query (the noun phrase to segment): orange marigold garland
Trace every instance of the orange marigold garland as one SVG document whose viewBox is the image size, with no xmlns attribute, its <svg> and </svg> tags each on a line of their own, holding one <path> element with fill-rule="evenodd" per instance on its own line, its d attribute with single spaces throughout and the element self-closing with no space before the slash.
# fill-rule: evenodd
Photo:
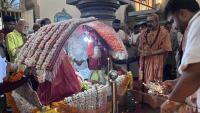
<svg viewBox="0 0 200 113">
<path fill-rule="evenodd" d="M 46 113 L 80 113 L 78 109 L 76 108 L 74 108 L 68 105 L 63 101 L 59 101 L 61 102 L 54 102 L 50 104 L 52 105 L 44 107 L 44 111 L 42 112 Z M 35 109 L 31 112 L 34 113 L 41 113 L 41 111 L 39 109 Z"/>
<path fill-rule="evenodd" d="M 20 113 L 20 112 L 17 107 L 16 103 L 13 97 L 12 96 L 12 92 L 10 92 L 6 94 L 6 98 L 8 106 L 12 108 L 13 112 L 14 113 Z"/>
<path fill-rule="evenodd" d="M 127 74 L 129 82 L 128 87 L 129 89 L 133 89 L 133 76 L 131 72 L 127 72 Z"/>
<path fill-rule="evenodd" d="M 7 105 L 13 109 L 13 113 L 20 113 L 20 112 L 17 107 L 16 103 L 12 95 L 12 92 L 8 92 L 10 93 L 6 93 L 6 95 Z M 24 75 L 24 71 L 20 70 L 16 73 L 16 74 L 11 76 L 8 78 L 8 82 L 15 82 L 21 80 L 21 79 Z"/>
<path fill-rule="evenodd" d="M 24 71 L 20 70 L 14 75 L 11 75 L 8 80 L 10 82 L 15 82 L 21 80 L 21 79 L 24 75 Z"/>
<path fill-rule="evenodd" d="M 127 90 L 128 87 L 130 83 L 131 78 L 129 73 L 128 75 L 124 75 L 123 74 L 124 78 L 120 85 L 119 84 L 118 94 L 119 96 L 123 96 Z"/>
</svg>

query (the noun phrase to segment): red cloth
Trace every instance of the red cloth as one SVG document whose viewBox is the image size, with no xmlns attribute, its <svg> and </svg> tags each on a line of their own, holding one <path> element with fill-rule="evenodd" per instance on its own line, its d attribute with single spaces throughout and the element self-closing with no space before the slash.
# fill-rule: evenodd
<svg viewBox="0 0 200 113">
<path fill-rule="evenodd" d="M 0 95 L 4 94 L 2 93 L 7 93 L 18 88 L 24 84 L 24 83 L 28 82 L 28 78 L 22 78 L 22 79 L 16 82 L 10 83 L 12 82 L 8 82 L 0 83 Z"/>
<path fill-rule="evenodd" d="M 62 60 L 57 69 L 54 69 L 55 72 L 56 70 L 56 74 L 52 82 L 47 81 L 39 85 L 39 87 L 37 91 L 40 99 L 41 103 L 45 105 L 50 104 L 51 102 L 63 100 L 64 98 L 72 95 L 77 93 L 81 91 L 81 87 L 78 79 L 72 66 L 69 61 L 68 56 L 63 52 L 61 52 L 59 56 L 59 57 L 63 57 Z"/>
<path fill-rule="evenodd" d="M 94 54 L 94 45 L 91 41 L 90 43 L 89 41 L 87 50 L 88 56 L 88 57 L 92 57 Z"/>
<path fill-rule="evenodd" d="M 89 58 L 89 69 L 92 70 L 100 70 L 102 68 L 103 64 L 102 63 L 102 59 L 100 58 L 94 59 L 96 58 Z"/>
</svg>

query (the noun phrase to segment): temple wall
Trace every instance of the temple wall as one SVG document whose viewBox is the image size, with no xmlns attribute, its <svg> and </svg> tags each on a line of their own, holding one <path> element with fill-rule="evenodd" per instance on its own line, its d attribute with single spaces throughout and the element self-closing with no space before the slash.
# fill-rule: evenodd
<svg viewBox="0 0 200 113">
<path fill-rule="evenodd" d="M 35 15 L 37 19 L 42 18 L 46 18 L 46 17 L 51 19 L 52 22 L 54 22 L 54 17 L 56 13 L 60 12 L 64 9 L 71 17 L 72 15 L 72 18 L 79 18 L 80 16 L 81 15 L 79 10 L 74 6 L 66 4 L 66 0 L 37 0 L 36 2 L 37 7 L 35 9 Z M 126 6 L 124 5 L 122 6 L 117 10 L 116 14 L 116 18 L 121 20 L 122 24 L 124 21 L 124 14 Z M 25 14 L 27 13 L 25 10 Z"/>
<path fill-rule="evenodd" d="M 74 6 L 73 6 L 66 4 L 66 1 L 65 3 L 66 0 L 37 0 L 38 5 L 39 5 L 40 10 L 39 14 L 40 12 L 40 18 L 46 18 L 46 17 L 51 19 L 53 23 L 54 19 L 54 17 L 56 13 L 61 12 L 63 9 L 70 15 L 74 18 L 79 18 L 80 16 L 80 11 Z"/>
</svg>

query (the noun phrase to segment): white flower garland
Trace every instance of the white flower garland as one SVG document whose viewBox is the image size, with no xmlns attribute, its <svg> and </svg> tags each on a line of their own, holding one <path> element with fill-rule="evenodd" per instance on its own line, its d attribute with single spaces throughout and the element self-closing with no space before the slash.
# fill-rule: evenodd
<svg viewBox="0 0 200 113">
<path fill-rule="evenodd" d="M 71 28 L 75 28 L 78 25 L 82 23 L 90 21 L 95 20 L 95 18 L 88 18 L 84 19 L 72 19 L 68 21 L 61 22 L 45 26 L 46 27 L 43 27 L 34 35 L 26 42 L 24 46 L 21 50 L 15 62 L 18 64 L 25 63 L 25 65 L 30 66 L 36 66 L 38 74 L 39 79 L 42 81 L 44 81 L 45 75 L 47 66 L 49 65 L 53 58 L 54 54 L 56 54 L 59 49 L 61 45 L 66 39 L 66 34 L 68 35 L 73 29 Z M 60 34 L 54 45 L 52 43 L 59 34 Z M 68 28 L 63 31 L 64 26 L 68 25 Z M 44 46 L 44 50 L 43 48 Z"/>
<path fill-rule="evenodd" d="M 51 30 L 53 25 L 49 25 L 45 27 L 47 29 L 43 30 L 45 31 L 41 33 L 41 35 L 34 40 L 32 47 L 31 46 L 29 50 L 28 48 L 28 53 L 26 54 L 28 54 L 25 60 L 25 64 L 29 66 L 33 66 L 34 62 L 31 58 L 35 51 L 36 52 L 37 51 L 37 47 L 41 42 L 48 32 L 46 32 Z"/>
<path fill-rule="evenodd" d="M 107 93 L 112 91 L 107 89 L 109 89 L 109 85 L 108 84 L 104 86 L 100 85 L 91 86 L 93 87 L 87 90 L 88 91 L 81 92 L 72 96 L 68 97 L 67 96 L 64 100 L 65 104 L 66 102 L 69 106 L 77 108 L 80 110 L 84 110 L 82 111 L 89 110 L 93 110 L 100 109 L 105 112 L 106 110 L 107 98 L 109 93 Z"/>
<path fill-rule="evenodd" d="M 79 24 L 90 21 L 95 20 L 95 18 L 91 17 L 92 18 L 81 19 L 77 19 L 73 20 L 73 23 L 72 21 L 68 28 L 64 31 L 60 37 L 56 42 L 56 43 L 53 47 L 51 51 L 47 57 L 45 61 L 42 66 L 42 69 L 46 69 L 47 67 L 50 63 L 53 57 L 53 56 L 56 52 L 56 51 L 59 47 L 62 42 L 63 44 L 64 39 L 65 41 L 66 36 L 65 35 L 70 33 L 73 27 L 74 27 Z"/>
<path fill-rule="evenodd" d="M 71 28 L 72 27 L 74 26 L 70 25 L 69 26 L 64 32 L 64 34 L 63 32 L 58 40 L 57 40 L 52 49 L 48 56 L 47 56 L 45 61 L 42 66 L 42 69 L 46 69 L 48 65 L 53 57 L 54 54 L 58 48 L 61 43 L 62 43 L 63 39 L 65 39 L 65 34 L 70 32 Z"/>
<path fill-rule="evenodd" d="M 86 19 L 80 19 L 74 20 L 71 22 L 70 20 L 68 23 L 69 25 L 67 29 L 61 33 L 61 35 L 59 39 L 57 40 L 52 49 L 49 53 L 41 67 L 41 70 L 44 70 L 41 72 L 45 72 L 45 71 L 49 64 L 50 65 L 51 65 L 50 63 L 54 56 L 54 54 L 56 54 L 58 49 L 59 49 L 60 46 L 64 41 L 66 37 L 66 34 L 69 34 L 71 31 L 71 29 L 72 31 L 74 26 L 75 28 L 77 24 L 78 25 L 84 22 L 86 22 L 94 20 L 94 18 L 88 18 Z M 43 78 L 50 78 L 48 77 L 40 77 Z M 42 74 L 43 76 L 46 74 Z M 39 66 L 38 67 L 39 69 Z"/>
<path fill-rule="evenodd" d="M 57 25 L 53 27 L 47 34 L 48 35 L 45 35 L 43 39 L 39 45 L 36 51 L 32 57 L 31 56 L 32 65 L 35 65 L 37 61 L 37 59 L 41 53 L 42 54 L 44 51 L 48 51 L 44 49 L 43 48 L 50 38 L 55 38 L 51 36 L 53 35 L 53 33 L 57 30 L 59 26 Z M 41 60 L 43 60 L 42 58 Z"/>
<path fill-rule="evenodd" d="M 21 49 L 19 53 L 17 54 L 17 58 L 15 60 L 16 65 L 17 64 L 21 63 L 21 61 L 20 61 L 23 53 L 26 47 L 27 48 L 28 47 L 30 43 L 33 39 L 34 38 L 29 38 L 22 48 Z"/>
<path fill-rule="evenodd" d="M 25 43 L 29 46 L 24 48 L 26 49 L 23 49 L 21 54 L 18 60 L 17 61 L 18 64 L 20 64 L 25 60 L 23 59 L 27 58 L 28 52 L 29 52 L 31 47 L 33 47 L 33 45 L 36 39 L 39 38 L 39 37 L 43 32 L 45 30 L 43 26 L 40 30 L 41 31 L 39 31 L 34 35 L 33 36 L 31 40 L 30 41 L 30 42 Z"/>
<path fill-rule="evenodd" d="M 41 69 L 45 70 L 50 62 L 54 54 L 58 48 L 61 43 L 62 43 L 63 39 L 67 38 L 64 36 L 69 33 L 73 26 L 71 23 L 74 21 L 72 20 L 70 21 L 69 21 L 63 24 L 69 24 L 68 28 L 64 31 L 61 33 L 60 37 L 53 46 L 51 50 L 45 60 L 41 67 Z"/>
<path fill-rule="evenodd" d="M 33 46 L 30 48 L 28 53 L 29 53 L 27 57 L 30 58 L 33 54 L 34 52 L 37 48 L 38 44 L 43 40 L 43 37 L 47 34 L 46 31 L 49 31 L 51 28 L 51 26 L 46 26 L 46 29 L 42 32 L 41 32 L 40 36 L 35 39 L 33 43 Z"/>
<path fill-rule="evenodd" d="M 12 96 L 13 96 L 16 103 L 17 103 L 17 107 L 20 112 L 21 113 L 32 113 L 33 110 L 37 108 L 37 107 L 31 104 L 25 99 L 18 94 L 14 91 L 12 92 Z"/>
<path fill-rule="evenodd" d="M 42 64 L 44 60 L 45 62 L 45 58 L 46 56 L 49 51 L 51 44 L 59 34 L 61 30 L 62 31 L 64 27 L 64 24 L 63 26 L 61 22 L 61 25 L 57 25 L 60 26 L 55 32 L 48 42 L 46 43 L 43 51 L 40 56 L 36 66 L 37 69 L 41 69 L 40 68 Z"/>
</svg>

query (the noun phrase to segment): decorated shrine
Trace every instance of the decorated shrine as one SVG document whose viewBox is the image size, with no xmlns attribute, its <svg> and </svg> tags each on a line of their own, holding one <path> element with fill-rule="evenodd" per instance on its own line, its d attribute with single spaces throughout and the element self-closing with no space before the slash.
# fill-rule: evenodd
<svg viewBox="0 0 200 113">
<path fill-rule="evenodd" d="M 112 96 L 113 87 L 111 87 L 111 77 L 108 76 L 111 69 L 113 69 L 112 63 L 112 59 L 122 60 L 127 58 L 127 52 L 122 42 L 111 27 L 101 22 L 94 18 L 85 18 L 81 19 L 73 19 L 66 21 L 51 24 L 40 28 L 38 32 L 29 39 L 21 49 L 15 61 L 16 64 L 26 67 L 34 67 L 36 70 L 35 79 L 30 81 L 19 88 L 9 93 L 8 99 L 14 109 L 14 113 L 20 112 L 21 113 L 38 113 L 42 112 L 51 113 L 93 113 L 108 112 L 112 111 Z M 128 87 L 132 82 L 132 78 L 130 73 L 119 70 L 116 70 L 114 75 L 118 75 L 112 79 L 116 85 L 113 90 L 116 91 L 116 100 L 125 93 Z"/>
</svg>

